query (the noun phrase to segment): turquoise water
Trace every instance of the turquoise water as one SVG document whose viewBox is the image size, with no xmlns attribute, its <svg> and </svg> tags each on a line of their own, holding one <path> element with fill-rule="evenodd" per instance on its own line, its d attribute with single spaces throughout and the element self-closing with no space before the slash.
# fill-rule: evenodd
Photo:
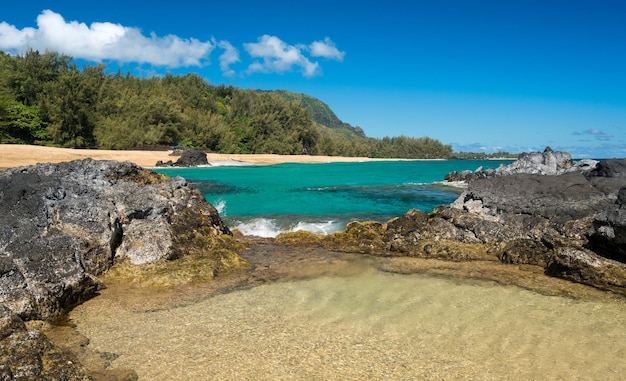
<svg viewBox="0 0 626 381">
<path fill-rule="evenodd" d="M 344 229 L 347 222 L 371 220 L 383 222 L 416 208 L 427 212 L 438 206 L 451 203 L 462 193 L 462 188 L 443 183 L 444 176 L 451 171 L 475 170 L 479 167 L 492 168 L 512 161 L 447 160 L 443 161 L 374 161 L 351 163 L 300 164 L 291 163 L 260 166 L 246 165 L 226 166 L 222 165 L 196 168 L 158 168 L 157 171 L 172 176 L 182 176 L 201 190 L 207 200 L 215 206 L 229 227 L 238 229 L 245 235 L 274 236 L 283 231 L 304 230 L 325 234 Z"/>
</svg>

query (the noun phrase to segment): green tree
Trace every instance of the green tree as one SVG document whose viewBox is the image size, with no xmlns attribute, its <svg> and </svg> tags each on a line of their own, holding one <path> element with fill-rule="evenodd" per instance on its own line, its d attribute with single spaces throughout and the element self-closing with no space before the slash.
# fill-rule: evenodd
<svg viewBox="0 0 626 381">
<path fill-rule="evenodd" d="M 60 73 L 59 78 L 53 85 L 47 86 L 46 108 L 49 113 L 50 120 L 48 130 L 53 139 L 54 143 L 62 146 L 76 148 L 90 148 L 95 147 L 94 129 L 97 121 L 96 108 L 99 98 L 101 87 L 105 77 L 103 65 L 94 67 L 86 67 L 81 74 L 75 67 Z"/>
<path fill-rule="evenodd" d="M 15 95 L 16 100 L 28 106 L 34 106 L 38 104 L 46 86 L 57 81 L 60 73 L 69 69 L 72 58 L 68 56 L 52 52 L 41 53 L 35 50 L 29 50 L 24 56 L 16 58 L 15 65 L 15 72 L 7 78 L 8 85 L 12 90 Z"/>
<path fill-rule="evenodd" d="M 40 116 L 37 108 L 32 106 L 26 106 L 21 103 L 4 96 L 0 97 L 0 143 L 15 143 L 26 144 L 41 143 L 49 138 L 46 131 L 45 126 Z"/>
</svg>

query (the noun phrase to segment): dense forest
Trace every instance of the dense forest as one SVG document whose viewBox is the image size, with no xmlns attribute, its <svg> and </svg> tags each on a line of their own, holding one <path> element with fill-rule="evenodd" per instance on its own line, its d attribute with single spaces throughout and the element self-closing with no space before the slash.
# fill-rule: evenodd
<svg viewBox="0 0 626 381">
<path fill-rule="evenodd" d="M 196 74 L 143 78 L 121 73 L 108 73 L 105 64 L 78 66 L 72 57 L 53 52 L 30 51 L 20 56 L 12 56 L 0 51 L 0 143 L 33 144 L 75 148 L 126 149 L 149 145 L 162 145 L 192 147 L 220 153 L 261 153 L 410 158 L 452 158 L 452 148 L 428 137 L 415 138 L 403 136 L 378 139 L 367 137 L 361 128 L 341 122 L 326 104 L 312 97 L 287 91 L 258 91 L 222 85 L 214 86 Z"/>
</svg>

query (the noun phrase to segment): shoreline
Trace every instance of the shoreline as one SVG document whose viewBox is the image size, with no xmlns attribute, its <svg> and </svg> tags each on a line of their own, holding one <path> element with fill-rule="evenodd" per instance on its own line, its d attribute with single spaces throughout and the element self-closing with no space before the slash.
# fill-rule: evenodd
<svg viewBox="0 0 626 381">
<path fill-rule="evenodd" d="M 77 149 L 15 144 L 0 144 L 0 170 L 5 170 L 10 168 L 33 165 L 40 163 L 56 163 L 88 158 L 99 160 L 129 161 L 146 168 L 155 168 L 158 161 L 166 162 L 170 160 L 175 162 L 179 156 L 173 154 L 172 150 L 164 151 L 116 150 Z M 408 159 L 384 159 L 361 157 L 290 155 L 266 154 L 231 154 L 207 153 L 208 162 L 235 162 L 254 165 L 268 165 L 284 163 L 320 163 L 343 162 L 357 162 L 391 160 L 395 161 Z"/>
</svg>

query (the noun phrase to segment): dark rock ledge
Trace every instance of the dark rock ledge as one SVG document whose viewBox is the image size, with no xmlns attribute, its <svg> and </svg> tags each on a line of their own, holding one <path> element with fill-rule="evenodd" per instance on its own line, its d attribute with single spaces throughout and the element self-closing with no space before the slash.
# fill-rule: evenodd
<svg viewBox="0 0 626 381">
<path fill-rule="evenodd" d="M 58 164 L 46 164 L 10 169 L 0 174 L 0 380 L 73 380 L 94 379 L 94 373 L 84 368 L 73 354 L 57 348 L 33 322 L 54 322 L 69 308 L 95 295 L 102 286 L 97 277 L 117 263 L 132 265 L 160 264 L 193 253 L 212 258 L 204 261 L 203 276 L 210 277 L 223 269 L 245 267 L 245 263 L 235 251 L 215 250 L 216 242 L 232 240 L 231 233 L 221 220 L 215 208 L 206 201 L 200 192 L 191 188 L 183 178 L 170 178 L 128 163 L 87 159 Z M 123 377 L 115 377 L 112 372 L 97 379 L 134 379 L 137 375 L 122 372 Z"/>
</svg>

